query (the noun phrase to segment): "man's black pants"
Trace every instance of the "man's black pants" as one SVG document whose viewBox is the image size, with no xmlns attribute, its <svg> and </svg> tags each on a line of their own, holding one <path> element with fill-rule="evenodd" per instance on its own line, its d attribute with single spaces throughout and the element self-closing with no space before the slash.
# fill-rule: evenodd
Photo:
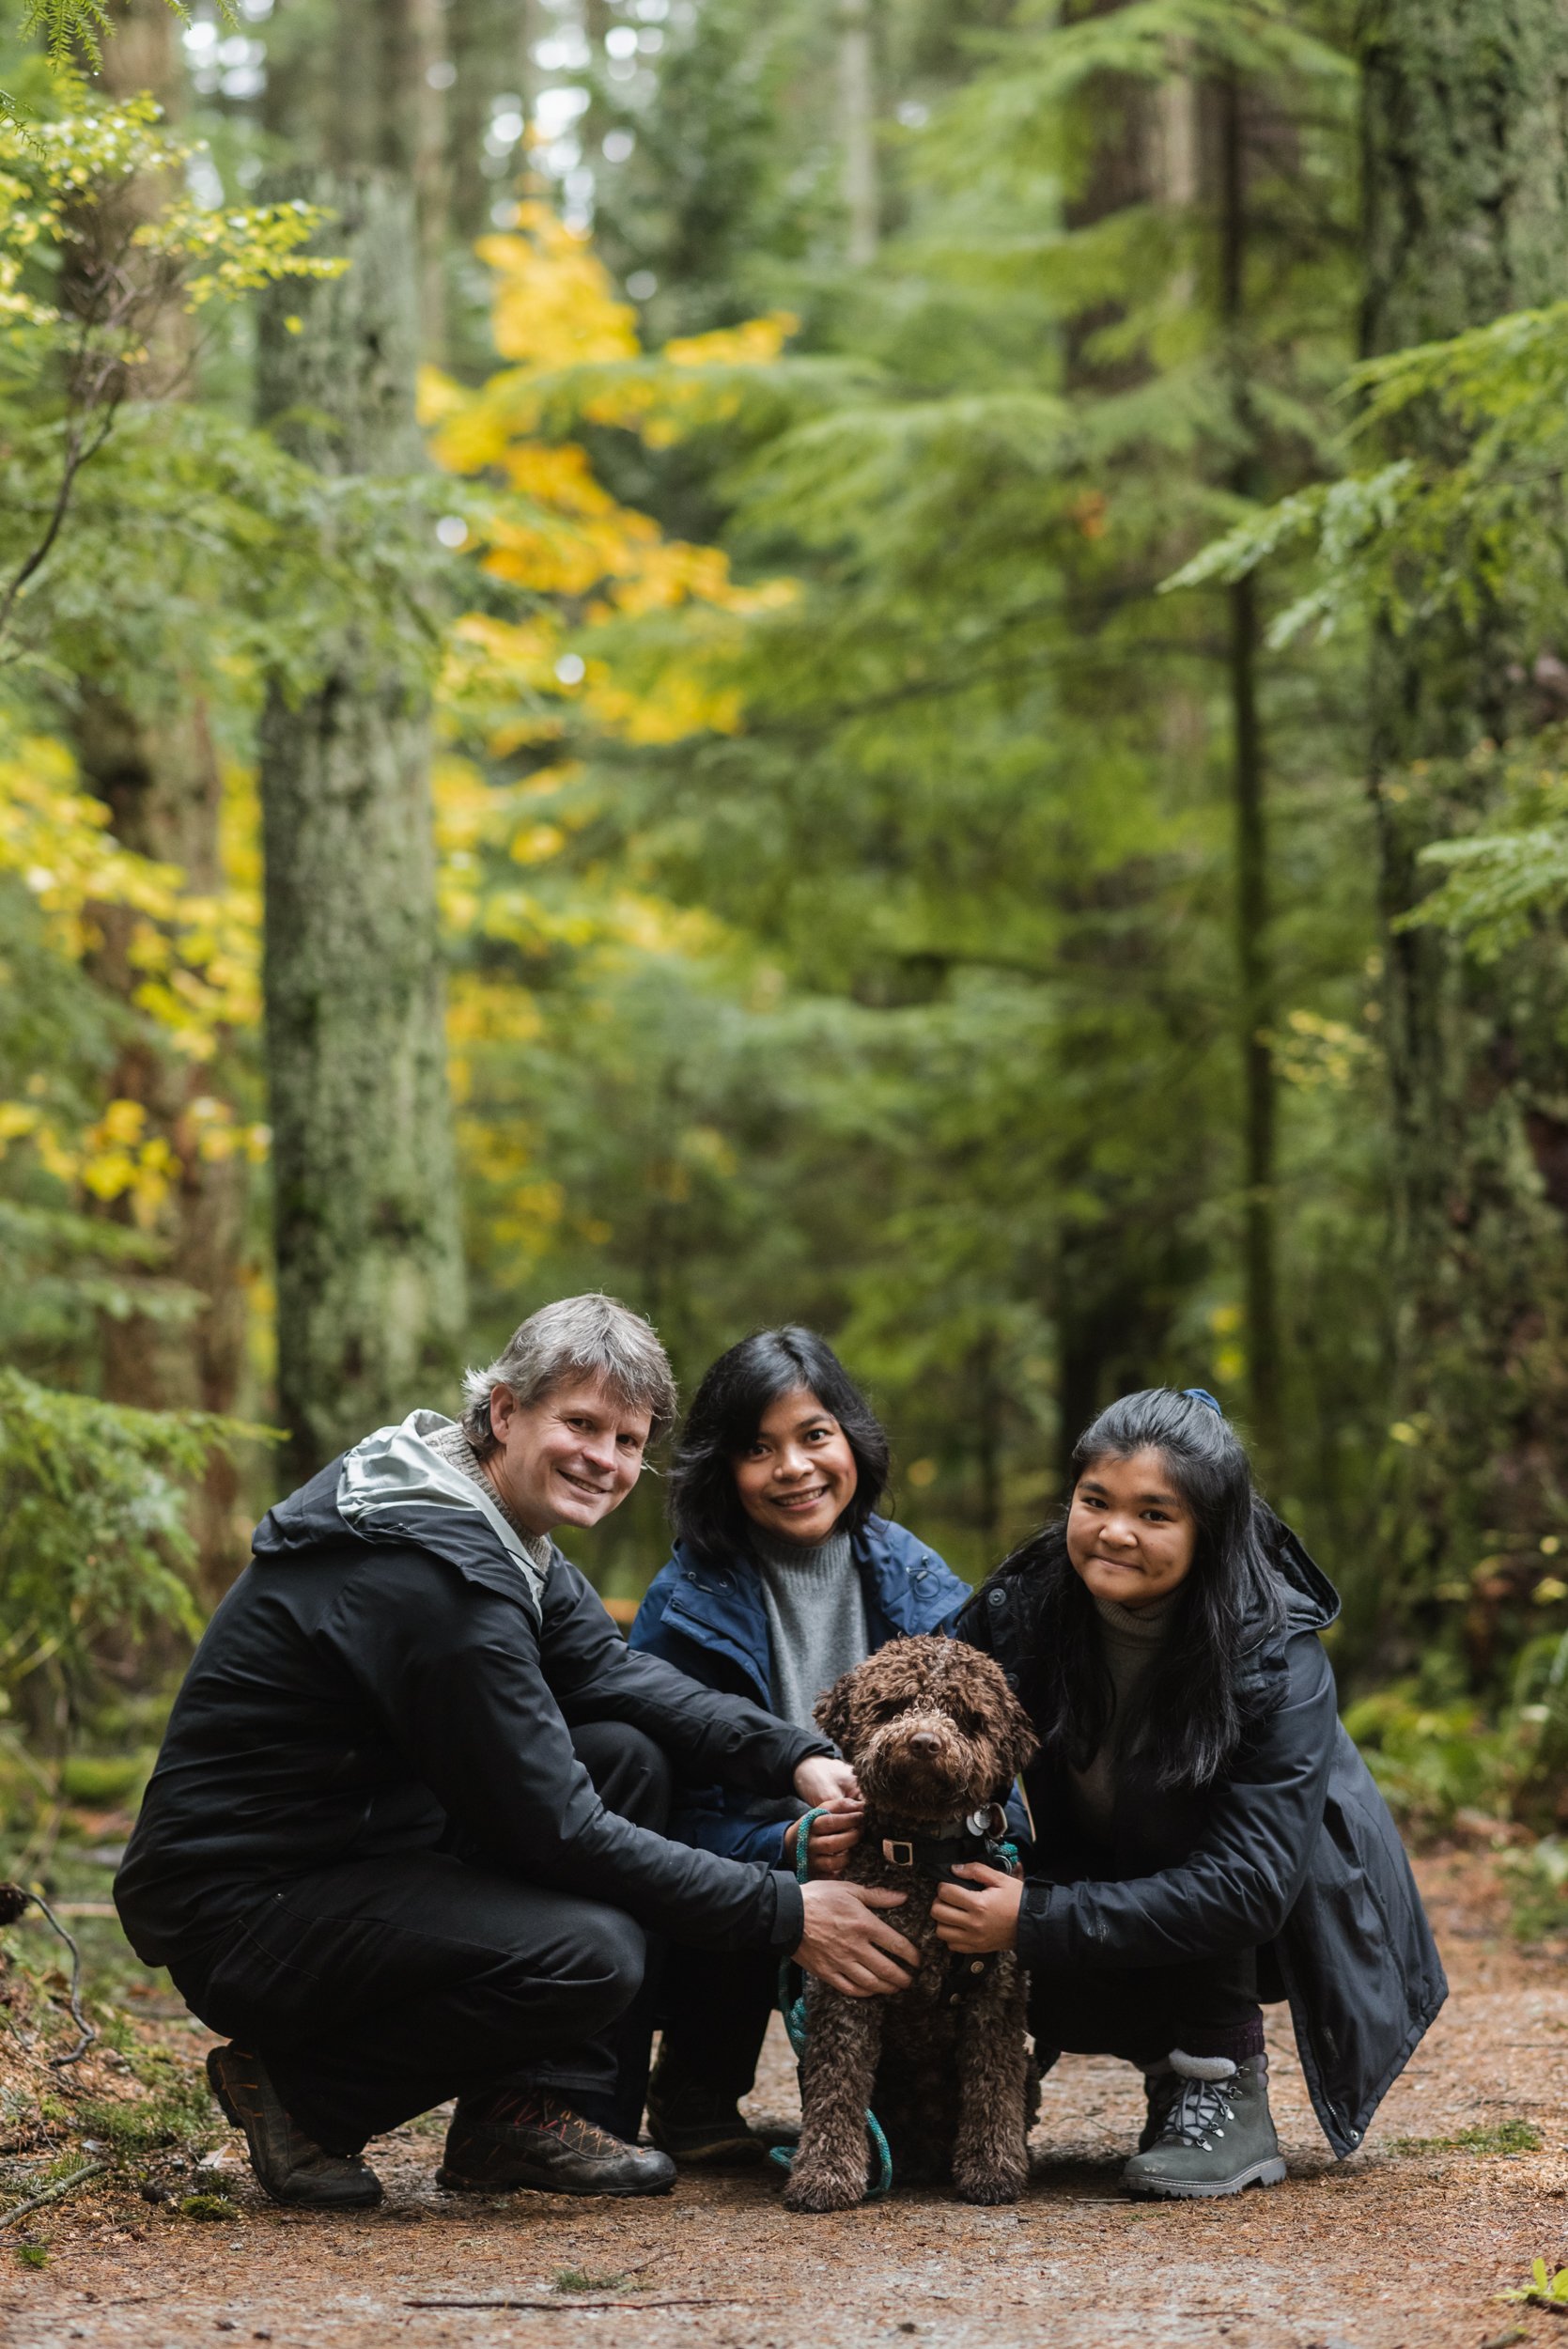
<svg viewBox="0 0 1568 2349">
<path fill-rule="evenodd" d="M 752 2090 L 769 2019 L 778 2005 L 779 1952 L 770 1950 L 711 1951 L 673 1946 L 665 1948 L 655 2005 L 662 2031 L 662 2057 L 672 2088 L 677 2084 L 722 2102 L 737 2101 Z"/>
<path fill-rule="evenodd" d="M 644 1929 L 614 1906 L 528 1885 L 439 1849 L 415 1849 L 351 1861 L 290 1879 L 233 1912 L 228 1930 L 194 1960 L 170 1968 L 179 1992 L 204 2023 L 259 2055 L 295 2123 L 330 2153 L 356 2153 L 367 2139 L 454 2096 L 503 2085 L 548 2084 L 590 2118 L 635 2137 L 645 2073 L 633 2079 L 622 2041 L 647 2043 L 638 2009 L 646 1956 Z M 572 1741 L 609 1810 L 659 1832 L 667 1825 L 671 1772 L 660 1748 L 636 1728 L 607 1721 L 574 1728 Z"/>
</svg>

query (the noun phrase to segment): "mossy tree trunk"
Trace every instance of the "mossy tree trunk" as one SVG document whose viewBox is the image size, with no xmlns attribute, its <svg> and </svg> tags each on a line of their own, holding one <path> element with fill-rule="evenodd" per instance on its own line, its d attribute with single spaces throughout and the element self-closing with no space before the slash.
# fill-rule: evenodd
<svg viewBox="0 0 1568 2349">
<path fill-rule="evenodd" d="M 1452 615 L 1374 648 L 1371 784 L 1379 830 L 1387 980 L 1385 1019 L 1392 1110 L 1399 1371 L 1392 1456 L 1406 1465 L 1394 1484 L 1405 1588 L 1455 1599 L 1473 1587 L 1480 1613 L 1529 1585 L 1568 1483 L 1568 1079 L 1560 1054 L 1568 988 L 1561 939 L 1554 933 L 1499 964 L 1483 968 L 1432 930 L 1404 928 L 1402 919 L 1432 885 L 1421 849 L 1485 819 L 1485 788 L 1465 763 L 1477 743 L 1528 731 L 1534 721 L 1504 614 L 1478 624 Z M 1363 348 L 1369 355 L 1454 334 L 1511 311 L 1568 296 L 1568 0 L 1371 0 L 1361 14 L 1366 258 Z M 1420 458 L 1434 426 L 1419 416 L 1408 425 L 1408 452 Z"/>
<path fill-rule="evenodd" d="M 163 1408 L 236 1409 L 244 1364 L 247 1159 L 240 1149 L 219 1157 L 202 1146 L 202 1097 L 224 1089 L 222 1070 L 161 1045 L 146 1020 L 132 1014 L 107 1083 L 112 1097 L 136 1101 L 146 1115 L 145 1135 L 167 1141 L 179 1168 L 156 1226 L 167 1251 L 160 1272 L 194 1294 L 190 1317 L 103 1314 L 100 1320 L 101 1384 L 108 1400 Z M 135 702 L 94 674 L 76 680 L 71 731 L 84 779 L 107 806 L 116 838 L 143 856 L 181 868 L 192 891 L 214 894 L 221 887 L 222 779 L 199 685 L 172 672 L 156 678 Z M 163 0 L 114 0 L 102 46 L 101 86 L 117 101 L 149 89 L 172 119 L 180 113 L 184 87 L 179 23 Z M 219 1596 L 245 1555 L 248 1529 L 237 1518 L 241 1480 L 233 1459 L 218 1455 L 209 1464 L 194 1512 L 204 1587 Z M 191 321 L 177 303 L 157 320 L 141 370 L 149 397 L 182 397 L 191 366 Z M 129 1003 L 147 975 L 129 952 L 140 917 L 121 907 L 100 913 L 97 975 Z M 126 234 L 153 215 L 166 190 L 134 181 L 119 200 L 119 225 Z M 130 1212 L 122 1199 L 105 1212 L 121 1219 Z"/>
<path fill-rule="evenodd" d="M 462 1320 L 462 1278 L 433 866 L 427 704 L 425 688 L 348 633 L 328 647 L 324 682 L 296 707 L 274 686 L 261 723 L 267 1057 L 272 1122 L 280 1412 L 290 1432 L 291 1466 L 303 1475 L 345 1443 L 419 1402 L 447 1403 Z M 258 358 L 259 406 L 284 441 L 324 472 L 396 474 L 420 462 L 412 403 L 416 337 L 413 216 L 407 186 L 377 176 L 315 174 L 282 191 L 327 206 L 337 218 L 325 241 L 353 264 L 340 280 L 287 289 L 261 308 Z"/>
<path fill-rule="evenodd" d="M 447 242 L 451 230 L 452 180 L 447 98 L 443 72 L 449 48 L 461 43 L 475 0 L 337 0 L 323 13 L 310 0 L 283 0 L 268 22 L 269 75 L 260 111 L 263 128 L 301 164 L 340 174 L 375 169 L 412 185 L 416 208 L 417 291 L 422 358 L 443 363 L 447 333 Z"/>
</svg>

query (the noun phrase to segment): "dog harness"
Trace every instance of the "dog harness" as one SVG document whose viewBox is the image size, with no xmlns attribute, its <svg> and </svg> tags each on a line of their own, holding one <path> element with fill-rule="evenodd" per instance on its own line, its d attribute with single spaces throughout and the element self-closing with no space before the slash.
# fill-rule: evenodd
<svg viewBox="0 0 1568 2349">
<path fill-rule="evenodd" d="M 1017 1848 L 1006 1836 L 1006 1815 L 1001 1805 L 994 1802 L 967 1815 L 955 1835 L 880 1839 L 881 1856 L 890 1866 L 938 1881 L 958 1881 L 954 1871 L 961 1863 L 981 1862 L 1012 1875 L 1017 1869 Z M 954 1952 L 949 1959 L 939 1997 L 942 2007 L 962 2008 L 977 1996 L 994 1971 L 999 1952 L 975 1955 Z"/>
</svg>

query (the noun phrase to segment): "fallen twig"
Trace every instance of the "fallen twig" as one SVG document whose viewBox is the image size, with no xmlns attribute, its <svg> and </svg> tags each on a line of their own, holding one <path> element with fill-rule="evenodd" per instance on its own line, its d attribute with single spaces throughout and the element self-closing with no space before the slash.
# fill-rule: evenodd
<svg viewBox="0 0 1568 2349">
<path fill-rule="evenodd" d="M 559 2310 L 605 2308 L 647 2309 L 714 2306 L 744 2306 L 752 2304 L 728 2297 L 589 2297 L 574 2295 L 557 2295 L 545 2297 L 491 2299 L 411 2299 L 402 2303 L 407 2308 L 426 2310 Z"/>
<path fill-rule="evenodd" d="M 36 2209 L 59 2199 L 90 2179 L 106 2172 L 109 2164 L 102 2161 L 95 2161 L 85 2165 L 64 2179 L 54 2183 L 0 2215 L 0 2230 Z"/>
<path fill-rule="evenodd" d="M 78 2061 L 98 2038 L 97 2029 L 85 2019 L 81 2009 L 82 1963 L 79 1944 L 62 1923 L 47 1900 L 38 1891 L 17 1884 L 0 1884 L 0 1924 L 15 1923 L 22 1918 L 29 1905 L 37 1907 L 71 1954 L 71 1970 L 69 1996 L 70 2013 L 81 2035 L 76 2046 L 68 2054 L 48 2059 L 51 2069 L 62 2069 Z"/>
</svg>

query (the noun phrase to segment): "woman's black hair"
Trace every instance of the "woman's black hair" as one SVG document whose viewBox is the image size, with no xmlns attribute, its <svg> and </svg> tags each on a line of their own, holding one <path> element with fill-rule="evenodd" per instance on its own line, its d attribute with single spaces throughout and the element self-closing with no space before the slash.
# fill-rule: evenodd
<svg viewBox="0 0 1568 2349">
<path fill-rule="evenodd" d="M 874 1510 L 889 1480 L 890 1454 L 886 1432 L 824 1338 L 806 1328 L 788 1326 L 754 1332 L 721 1355 L 707 1370 L 692 1400 L 669 1472 L 669 1513 L 676 1536 L 695 1555 L 716 1561 L 747 1548 L 751 1522 L 741 1506 L 735 1476 L 735 1461 L 755 1439 L 762 1418 L 774 1401 L 794 1391 L 809 1389 L 840 1423 L 859 1472 L 855 1495 L 838 1521 L 838 1531 L 859 1532 Z"/>
<path fill-rule="evenodd" d="M 1096 1460 L 1159 1452 L 1172 1483 L 1196 1520 L 1197 1536 L 1191 1569 L 1177 1590 L 1171 1627 L 1127 1719 L 1115 1724 L 1116 1748 L 1125 1754 L 1135 1742 L 1154 1760 L 1157 1781 L 1167 1789 L 1204 1787 L 1223 1775 L 1248 1725 L 1239 1693 L 1244 1657 L 1282 1621 L 1282 1596 L 1260 1534 L 1267 1512 L 1254 1491 L 1247 1451 L 1211 1396 L 1158 1387 L 1125 1396 L 1103 1410 L 1079 1439 L 1072 1455 L 1074 1486 Z M 1032 1632 L 1020 1676 L 1020 1691 L 1047 1752 L 1056 1752 L 1075 1769 L 1085 1769 L 1103 1743 L 1114 1703 L 1093 1599 L 1068 1558 L 1064 1515 L 1003 1562 L 997 1576 L 1028 1579 Z"/>
</svg>

